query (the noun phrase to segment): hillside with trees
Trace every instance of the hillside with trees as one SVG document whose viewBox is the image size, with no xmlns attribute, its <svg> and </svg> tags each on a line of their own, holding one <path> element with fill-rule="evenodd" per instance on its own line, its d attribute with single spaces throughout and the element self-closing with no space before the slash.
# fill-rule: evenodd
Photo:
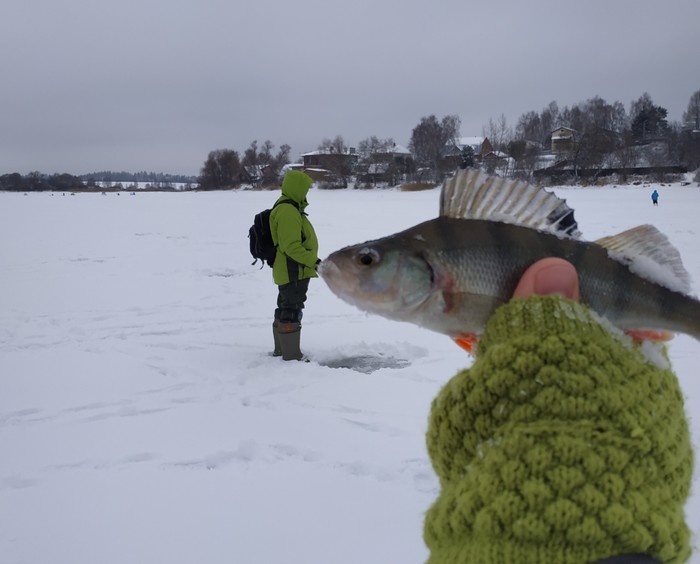
<svg viewBox="0 0 700 564">
<path fill-rule="evenodd" d="M 35 171 L 23 176 L 18 173 L 13 173 L 0 176 L 0 190 L 29 192 L 36 191 L 58 191 L 65 192 L 119 190 L 154 190 L 161 191 L 194 188 L 197 184 L 197 177 L 150 172 L 140 172 L 136 173 L 103 171 L 76 176 L 67 173 L 48 175 Z"/>
<path fill-rule="evenodd" d="M 681 123 L 668 123 L 666 109 L 655 104 L 647 92 L 631 104 L 628 112 L 620 101 L 611 103 L 597 96 L 570 107 L 559 108 L 556 102 L 552 102 L 539 112 L 532 111 L 522 115 L 513 130 L 507 126 L 503 118 L 498 122 L 490 121 L 485 131 L 495 148 L 507 154 L 509 158 L 496 166 L 496 171 L 503 174 L 524 177 L 553 175 L 561 178 L 563 172 L 575 178 L 580 176 L 593 177 L 603 176 L 612 171 L 625 177 L 625 171 L 693 170 L 700 166 L 700 90 L 692 95 Z M 552 133 L 563 127 L 571 131 L 571 146 L 560 152 L 554 147 Z"/>
<path fill-rule="evenodd" d="M 201 170 L 198 181 L 200 189 L 205 190 L 232 188 L 245 184 L 250 184 L 260 187 L 271 185 L 278 185 L 278 180 L 284 166 L 290 163 L 289 157 L 291 146 L 284 144 L 274 153 L 274 145 L 267 139 L 259 148 L 257 140 L 254 140 L 244 152 L 242 158 L 234 149 L 218 149 L 210 152 Z"/>
<path fill-rule="evenodd" d="M 567 181 L 599 181 L 609 177 L 626 181 L 629 176 L 653 175 L 657 178 L 685 171 L 693 171 L 700 167 L 700 90 L 691 96 L 681 122 L 669 122 L 667 109 L 655 104 L 648 92 L 644 93 L 627 108 L 619 101 L 609 102 L 598 96 L 562 109 L 554 100 L 539 111 L 530 111 L 520 116 L 513 128 L 504 115 L 489 120 L 482 130 L 481 144 L 477 147 L 463 143 L 460 137 L 461 122 L 457 115 L 423 117 L 412 130 L 409 144 L 410 164 L 405 154 L 396 151 L 393 139 L 384 140 L 371 136 L 359 142 L 357 148 L 349 147 L 341 135 L 322 141 L 314 151 L 302 155 L 303 161 L 294 165 L 307 171 L 325 187 L 345 187 L 351 184 L 364 187 L 412 182 L 438 182 L 459 167 L 480 167 L 497 174 L 529 179 Z M 288 152 L 273 158 L 271 150 L 260 153 L 247 150 L 245 163 L 233 149 L 211 151 L 201 171 L 199 182 L 202 189 L 234 188 L 239 186 L 272 187 L 279 185 L 279 174 L 289 165 Z M 261 167 L 255 177 L 240 172 L 250 165 Z"/>
<path fill-rule="evenodd" d="M 303 153 L 299 162 L 290 162 L 290 145 L 284 144 L 277 149 L 268 139 L 260 146 L 255 139 L 242 153 L 230 148 L 211 150 L 197 177 L 148 172 L 135 173 L 104 171 L 75 176 L 67 173 L 50 175 L 34 172 L 23 176 L 17 173 L 0 175 L 0 190 L 19 191 L 55 190 L 68 191 L 111 188 L 130 189 L 144 184 L 151 189 L 171 190 L 177 184 L 186 189 L 277 188 L 285 171 L 291 168 L 305 169 L 324 188 L 355 186 L 366 188 L 411 183 L 434 185 L 457 168 L 479 167 L 496 174 L 541 181 L 578 182 L 627 181 L 628 177 L 653 175 L 657 178 L 686 171 L 696 171 L 700 166 L 700 94 L 699 90 L 692 94 L 680 122 L 669 122 L 667 109 L 656 104 L 648 93 L 644 93 L 627 108 L 619 101 L 609 102 L 599 96 L 562 108 L 554 100 L 541 109 L 526 112 L 511 126 L 504 115 L 489 119 L 479 137 L 461 138 L 461 122 L 457 115 L 422 117 L 411 131 L 408 149 L 396 144 L 393 139 L 381 139 L 372 135 L 360 141 L 356 147 L 349 146 L 341 135 L 322 140 L 315 150 Z"/>
</svg>

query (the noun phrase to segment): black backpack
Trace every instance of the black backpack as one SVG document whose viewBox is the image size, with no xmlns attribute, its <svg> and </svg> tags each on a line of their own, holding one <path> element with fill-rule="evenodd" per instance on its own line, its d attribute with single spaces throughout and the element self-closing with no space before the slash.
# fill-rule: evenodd
<svg viewBox="0 0 700 564">
<path fill-rule="evenodd" d="M 276 254 L 276 248 L 271 235 L 269 219 L 272 209 L 266 209 L 255 215 L 253 225 L 250 227 L 248 236 L 249 238 L 250 252 L 255 260 L 251 264 L 256 264 L 258 260 L 262 260 L 261 269 L 266 262 L 272 268 Z M 291 204 L 299 210 L 298 204 L 290 199 L 285 199 L 275 203 L 273 208 L 280 204 L 287 203 Z"/>
</svg>

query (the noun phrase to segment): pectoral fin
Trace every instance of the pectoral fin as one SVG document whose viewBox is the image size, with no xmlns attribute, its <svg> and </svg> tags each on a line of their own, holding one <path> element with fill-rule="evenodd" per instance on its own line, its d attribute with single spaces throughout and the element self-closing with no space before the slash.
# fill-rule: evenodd
<svg viewBox="0 0 700 564">
<path fill-rule="evenodd" d="M 474 354 L 476 345 L 478 344 L 478 338 L 476 334 L 470 333 L 460 333 L 459 335 L 453 338 L 454 342 L 459 346 L 469 353 Z"/>
<path fill-rule="evenodd" d="M 662 342 L 671 340 L 675 334 L 665 330 L 628 330 L 624 332 L 638 343 L 645 341 L 653 341 Z"/>
</svg>

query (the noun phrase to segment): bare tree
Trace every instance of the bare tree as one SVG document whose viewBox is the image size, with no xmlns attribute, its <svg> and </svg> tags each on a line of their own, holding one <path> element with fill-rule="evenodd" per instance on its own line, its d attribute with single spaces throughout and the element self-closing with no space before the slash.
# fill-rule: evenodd
<svg viewBox="0 0 700 564">
<path fill-rule="evenodd" d="M 318 146 L 318 150 L 326 152 L 330 154 L 342 154 L 348 152 L 348 148 L 343 137 L 341 135 L 337 135 L 333 140 L 327 138 L 323 140 L 321 144 Z"/>
<path fill-rule="evenodd" d="M 263 180 L 269 181 L 273 178 L 277 178 L 280 174 L 283 167 L 290 162 L 289 155 L 291 151 L 291 147 L 286 144 L 282 145 L 276 155 L 273 153 L 275 146 L 270 140 L 266 140 L 259 148 L 258 143 L 255 139 L 245 151 L 240 166 L 249 167 L 266 166 L 270 168 L 269 172 L 265 172 Z"/>
<path fill-rule="evenodd" d="M 559 108 L 556 102 L 553 101 L 539 113 L 532 111 L 528 112 L 520 117 L 513 136 L 513 141 L 517 141 L 521 140 L 535 143 L 539 145 L 543 148 L 549 148 L 551 145 L 551 132 L 561 125 Z"/>
<path fill-rule="evenodd" d="M 613 155 L 613 164 L 620 168 L 623 181 L 626 181 L 629 173 L 629 169 L 636 166 L 638 159 L 638 154 L 636 148 L 633 143 L 631 131 L 629 129 L 624 132 L 620 145 Z"/>
<path fill-rule="evenodd" d="M 350 149 L 346 144 L 344 139 L 341 135 L 337 135 L 333 140 L 329 139 L 324 139 L 317 149 L 327 154 L 325 161 L 325 167 L 329 172 L 333 174 L 342 187 L 347 187 L 349 178 L 353 172 L 354 160 L 354 155 L 350 155 Z"/>
<path fill-rule="evenodd" d="M 241 166 L 238 153 L 235 150 L 223 149 L 219 150 L 211 151 L 200 172 L 199 183 L 201 189 L 206 190 L 218 189 L 228 187 L 232 187 L 238 185 Z"/>
<path fill-rule="evenodd" d="M 379 153 L 385 153 L 392 149 L 395 145 L 394 139 L 390 138 L 382 140 L 375 136 L 372 136 L 359 142 L 358 147 L 358 154 L 360 161 L 368 161 L 372 155 Z"/>
<path fill-rule="evenodd" d="M 258 155 L 258 164 L 265 165 L 269 165 L 272 163 L 273 159 L 272 151 L 274 147 L 270 140 L 266 140 L 263 144 Z"/>
<path fill-rule="evenodd" d="M 609 155 L 621 147 L 624 138 L 625 128 L 627 120 L 624 107 L 620 102 L 610 104 L 599 96 L 595 96 L 570 108 L 566 107 L 559 113 L 559 124 L 572 128 L 576 131 L 575 143 L 569 157 L 576 173 L 580 168 L 595 169 L 601 169 L 609 165 Z"/>
<path fill-rule="evenodd" d="M 289 164 L 290 160 L 289 156 L 291 151 L 291 147 L 287 144 L 282 144 L 277 153 L 272 160 L 270 164 L 273 168 L 275 175 L 279 176 L 283 167 L 288 164 Z"/>
<path fill-rule="evenodd" d="M 551 101 L 548 105 L 541 113 L 542 129 L 544 137 L 541 141 L 544 147 L 551 147 L 551 133 L 556 129 L 562 125 L 561 121 L 560 112 L 558 105 L 555 101 Z"/>
<path fill-rule="evenodd" d="M 520 117 L 516 126 L 514 139 L 513 141 L 519 140 L 524 142 L 528 140 L 540 143 L 542 142 L 545 136 L 541 116 L 536 111 L 531 111 L 524 114 Z M 509 149 L 511 156 L 513 156 L 513 150 Z"/>
<path fill-rule="evenodd" d="M 490 118 L 487 126 L 482 129 L 484 137 L 488 137 L 492 145 L 495 150 L 504 151 L 507 149 L 507 145 L 512 141 L 514 136 L 512 128 L 508 126 L 506 117 L 502 113 L 496 121 Z"/>
<path fill-rule="evenodd" d="M 435 115 L 421 118 L 420 122 L 412 131 L 409 147 L 419 167 L 424 167 L 433 171 L 435 181 L 439 181 L 443 174 L 441 163 L 441 158 L 447 144 L 455 144 L 462 123 L 457 115 L 447 115 L 439 122 Z"/>
<path fill-rule="evenodd" d="M 243 157 L 241 160 L 241 166 L 246 167 L 254 166 L 259 164 L 258 145 L 257 140 L 253 140 L 250 145 L 244 152 Z"/>
<path fill-rule="evenodd" d="M 691 97 L 689 101 L 687 110 L 683 115 L 683 125 L 691 128 L 697 131 L 700 131 L 700 90 L 697 90 Z"/>
</svg>

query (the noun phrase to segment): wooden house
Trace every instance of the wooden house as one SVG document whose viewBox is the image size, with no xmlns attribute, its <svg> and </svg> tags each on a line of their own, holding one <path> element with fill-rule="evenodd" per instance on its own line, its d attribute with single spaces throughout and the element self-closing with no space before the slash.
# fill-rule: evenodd
<svg viewBox="0 0 700 564">
<path fill-rule="evenodd" d="M 465 160 L 470 157 L 473 159 L 473 164 L 468 166 L 472 166 L 477 164 L 483 160 L 484 156 L 493 153 L 493 146 L 487 137 L 472 136 L 474 137 L 461 137 L 448 143 L 444 148 L 441 154 L 441 161 L 440 165 L 443 170 L 453 170 L 464 166 Z"/>
<path fill-rule="evenodd" d="M 315 169 L 336 170 L 340 169 L 349 170 L 353 169 L 358 157 L 354 149 L 352 148 L 342 152 L 337 152 L 329 150 L 317 150 L 302 154 L 303 163 L 304 169 Z"/>
<path fill-rule="evenodd" d="M 275 172 L 269 164 L 265 164 L 261 165 L 255 165 L 243 167 L 239 174 L 239 180 L 244 184 L 250 184 L 260 186 L 274 184 L 278 182 Z"/>
<path fill-rule="evenodd" d="M 553 154 L 560 155 L 572 152 L 574 148 L 576 140 L 576 130 L 563 126 L 554 130 L 551 134 L 551 150 Z"/>
<path fill-rule="evenodd" d="M 365 160 L 357 168 L 357 177 L 360 182 L 369 184 L 386 183 L 392 185 L 397 184 L 409 174 L 413 172 L 415 168 L 413 157 L 408 149 L 400 145 L 395 144 L 392 146 L 380 151 L 375 152 L 367 156 Z"/>
</svg>

